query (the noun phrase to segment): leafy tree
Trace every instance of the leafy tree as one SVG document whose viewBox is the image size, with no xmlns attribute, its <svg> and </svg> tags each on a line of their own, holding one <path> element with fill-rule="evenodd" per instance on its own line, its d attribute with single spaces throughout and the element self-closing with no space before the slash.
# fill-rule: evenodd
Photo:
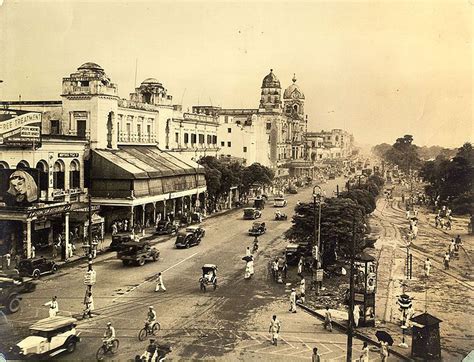
<svg viewBox="0 0 474 362">
<path fill-rule="evenodd" d="M 323 267 L 334 263 L 336 259 L 336 255 L 349 255 L 352 238 L 353 219 L 354 220 L 356 233 L 356 252 L 361 251 L 364 245 L 362 240 L 363 236 L 366 232 L 366 227 L 364 214 L 365 209 L 352 200 L 345 198 L 329 198 L 324 200 L 321 206 L 321 244 L 323 255 Z M 293 226 L 285 233 L 289 239 L 299 243 L 312 243 L 315 241 L 314 232 L 314 223 L 318 216 L 318 209 L 316 206 L 316 216 L 314 213 L 314 203 L 303 203 L 296 206 L 294 215 L 292 220 Z"/>
<path fill-rule="evenodd" d="M 258 163 L 253 163 L 253 164 L 244 169 L 242 173 L 242 188 L 243 192 L 247 193 L 253 185 L 261 185 L 259 186 L 267 185 L 271 185 L 274 177 L 274 172 L 269 168 Z"/>
<path fill-rule="evenodd" d="M 400 170 L 403 170 L 406 174 L 411 170 L 419 168 L 421 164 L 417 151 L 418 147 L 413 144 L 413 136 L 409 135 L 405 135 L 404 137 L 398 138 L 391 148 L 386 151 L 384 155 L 384 159 L 389 162 L 393 164 L 398 166 Z"/>
<path fill-rule="evenodd" d="M 369 214 L 374 211 L 376 207 L 375 198 L 368 190 L 364 189 L 351 189 L 351 190 L 341 193 L 339 197 L 351 199 L 364 209 L 364 214 Z M 363 185 L 367 187 L 368 184 Z M 377 185 L 372 185 L 375 186 Z"/>
<path fill-rule="evenodd" d="M 381 158 L 384 158 L 385 153 L 390 149 L 393 147 L 389 144 L 387 143 L 383 143 L 373 147 L 371 151 L 372 151 L 373 154 Z"/>
</svg>

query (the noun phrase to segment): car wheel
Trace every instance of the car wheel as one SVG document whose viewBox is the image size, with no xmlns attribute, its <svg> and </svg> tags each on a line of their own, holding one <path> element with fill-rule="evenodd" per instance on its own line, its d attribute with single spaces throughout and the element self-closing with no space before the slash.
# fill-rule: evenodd
<svg viewBox="0 0 474 362">
<path fill-rule="evenodd" d="M 12 295 L 8 300 L 7 305 L 7 309 L 8 313 L 12 314 L 18 312 L 20 308 L 20 300 L 17 295 Z"/>
<path fill-rule="evenodd" d="M 138 265 L 141 266 L 145 265 L 146 260 L 145 259 L 144 257 L 140 258 L 138 261 Z"/>
<path fill-rule="evenodd" d="M 56 273 L 58 270 L 58 266 L 57 265 L 53 265 L 52 269 L 51 270 L 52 273 Z"/>
<path fill-rule="evenodd" d="M 186 249 L 189 249 L 190 247 L 190 243 L 187 243 L 186 245 Z"/>
<path fill-rule="evenodd" d="M 75 351 L 76 347 L 76 341 L 72 340 L 71 340 L 67 342 L 66 347 L 66 351 L 69 353 L 71 353 Z"/>
<path fill-rule="evenodd" d="M 41 275 L 40 270 L 36 269 L 35 269 L 32 274 L 32 276 L 34 279 L 38 279 L 40 276 Z"/>
<path fill-rule="evenodd" d="M 153 263 L 154 261 L 155 263 L 158 259 L 158 258 L 156 254 L 152 256 Z"/>
</svg>

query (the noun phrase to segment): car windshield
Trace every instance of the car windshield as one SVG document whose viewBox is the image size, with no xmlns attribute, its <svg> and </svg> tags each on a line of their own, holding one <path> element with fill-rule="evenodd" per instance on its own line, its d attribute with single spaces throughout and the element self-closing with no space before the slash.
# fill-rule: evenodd
<svg viewBox="0 0 474 362">
<path fill-rule="evenodd" d="M 275 198 L 275 201 L 278 202 L 284 201 L 284 199 L 282 198 Z"/>
<path fill-rule="evenodd" d="M 194 232 L 198 229 L 193 227 L 189 227 L 185 229 L 187 230 L 185 231 L 193 233 Z"/>
<path fill-rule="evenodd" d="M 244 212 L 246 214 L 253 214 L 254 213 L 254 209 L 245 209 Z"/>
<path fill-rule="evenodd" d="M 257 228 L 261 226 L 261 223 L 257 222 L 255 222 L 252 224 L 254 225 L 252 226 Z"/>
<path fill-rule="evenodd" d="M 176 242 L 181 242 L 185 240 L 186 234 L 178 234 L 177 237 Z"/>
</svg>

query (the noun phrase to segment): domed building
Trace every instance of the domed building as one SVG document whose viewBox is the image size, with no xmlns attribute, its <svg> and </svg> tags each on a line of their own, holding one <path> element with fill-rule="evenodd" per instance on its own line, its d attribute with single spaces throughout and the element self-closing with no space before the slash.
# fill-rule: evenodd
<svg viewBox="0 0 474 362">
<path fill-rule="evenodd" d="M 262 82 L 261 91 L 261 96 L 259 108 L 259 112 L 281 112 L 281 89 L 280 82 L 273 72 L 273 69 L 271 69 L 269 74 L 265 76 Z"/>
<path fill-rule="evenodd" d="M 167 91 L 164 87 L 161 82 L 154 78 L 147 78 L 141 83 L 139 87 L 135 89 L 135 92 L 130 94 L 130 98 L 132 101 L 155 105 L 171 105 L 172 99 L 172 95 L 167 95 Z"/>
<path fill-rule="evenodd" d="M 304 104 L 305 98 L 304 94 L 296 83 L 297 80 L 294 74 L 292 81 L 293 82 L 284 92 L 283 98 L 284 106 L 284 111 L 286 115 L 292 118 L 304 118 Z"/>
</svg>

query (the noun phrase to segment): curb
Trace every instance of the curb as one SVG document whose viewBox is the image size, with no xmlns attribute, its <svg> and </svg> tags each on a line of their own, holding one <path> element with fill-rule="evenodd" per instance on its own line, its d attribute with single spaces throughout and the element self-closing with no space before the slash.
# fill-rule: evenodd
<svg viewBox="0 0 474 362">
<path fill-rule="evenodd" d="M 298 307 L 299 307 L 315 317 L 319 318 L 324 321 L 325 317 L 314 310 L 298 302 L 297 303 Z M 367 336 L 356 331 L 354 331 L 354 336 L 364 341 L 373 345 L 379 346 L 379 343 L 373 339 Z M 389 353 L 400 358 L 405 361 L 413 361 L 410 358 L 390 348 L 389 349 Z M 332 323 L 338 329 L 344 332 L 347 332 L 347 327 L 343 324 L 339 322 L 333 320 Z"/>
</svg>

